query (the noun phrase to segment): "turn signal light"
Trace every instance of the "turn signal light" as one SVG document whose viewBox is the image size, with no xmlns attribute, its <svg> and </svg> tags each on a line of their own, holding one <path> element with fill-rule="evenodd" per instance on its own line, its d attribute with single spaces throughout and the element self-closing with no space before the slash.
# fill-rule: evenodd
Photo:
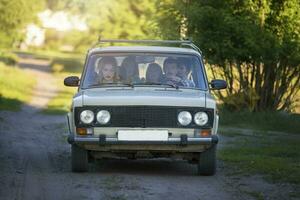
<svg viewBox="0 0 300 200">
<path fill-rule="evenodd" d="M 76 130 L 77 134 L 82 135 L 86 135 L 87 133 L 87 129 L 85 128 L 76 128 Z"/>
<path fill-rule="evenodd" d="M 211 130 L 209 129 L 203 129 L 205 130 L 201 130 L 200 134 L 202 137 L 206 137 L 211 136 Z"/>
</svg>

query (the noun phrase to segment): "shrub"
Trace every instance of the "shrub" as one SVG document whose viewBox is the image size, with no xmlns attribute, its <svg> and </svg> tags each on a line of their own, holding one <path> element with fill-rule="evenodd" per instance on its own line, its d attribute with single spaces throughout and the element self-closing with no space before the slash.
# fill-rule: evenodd
<svg viewBox="0 0 300 200">
<path fill-rule="evenodd" d="M 0 61 L 8 65 L 16 65 L 18 63 L 18 59 L 17 55 L 12 53 L 6 52 L 1 52 L 0 50 Z"/>
<path fill-rule="evenodd" d="M 240 92 L 227 96 L 223 99 L 223 107 L 228 110 L 231 111 L 239 111 L 243 110 L 254 111 L 256 105 L 259 99 L 259 97 L 253 89 L 249 89 L 248 91 L 244 91 Z"/>
<path fill-rule="evenodd" d="M 53 58 L 52 62 L 51 63 L 51 67 L 53 72 L 67 72 L 76 73 L 80 73 L 83 67 L 83 64 L 81 60 L 79 59 L 75 59 L 57 58 Z"/>
</svg>

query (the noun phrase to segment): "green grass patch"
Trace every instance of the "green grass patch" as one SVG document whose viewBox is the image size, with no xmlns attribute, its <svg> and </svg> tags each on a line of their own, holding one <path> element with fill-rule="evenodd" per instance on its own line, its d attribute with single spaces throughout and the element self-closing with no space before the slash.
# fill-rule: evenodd
<svg viewBox="0 0 300 200">
<path fill-rule="evenodd" d="M 29 101 L 32 93 L 32 91 L 35 85 L 36 81 L 32 75 L 17 67 L 13 66 L 6 65 L 0 61 L 0 110 L 7 110 L 16 111 L 20 110 L 22 103 L 27 102 Z"/>
<path fill-rule="evenodd" d="M 261 192 L 249 191 L 244 191 L 245 193 L 253 197 L 254 199 L 259 200 L 264 200 L 265 199 L 262 193 Z"/>
<path fill-rule="evenodd" d="M 256 173 L 265 175 L 268 180 L 275 181 L 292 183 L 296 184 L 300 184 L 300 146 L 299 148 L 300 138 L 298 135 L 278 135 L 276 136 L 265 133 L 258 136 L 243 136 L 239 135 L 233 142 L 219 152 L 219 158 L 232 166 L 233 171 L 249 175 Z"/>
<path fill-rule="evenodd" d="M 2 62 L 6 64 L 7 65 L 16 65 L 18 61 L 18 59 L 17 55 L 8 51 L 0 51 L 0 62 Z"/>
<path fill-rule="evenodd" d="M 223 109 L 220 113 L 220 126 L 228 126 L 242 128 L 273 131 L 283 132 L 296 133 L 300 133 L 300 114 L 291 114 L 280 112 L 259 112 L 255 113 L 247 112 L 230 112 Z"/>
<path fill-rule="evenodd" d="M 54 73 L 66 72 L 71 73 L 81 73 L 83 68 L 83 61 L 79 59 L 69 58 L 71 59 L 63 58 L 53 58 L 51 64 L 51 68 Z"/>
<path fill-rule="evenodd" d="M 59 90 L 56 96 L 49 101 L 47 106 L 42 112 L 46 114 L 57 115 L 59 115 L 66 114 L 70 109 L 71 104 L 73 95 L 76 93 L 77 89 L 78 88 L 72 87 L 68 87 L 64 86 L 63 81 L 65 77 L 70 76 L 70 74 L 64 73 L 57 73 L 59 74 L 55 74 L 57 86 L 59 89 Z M 74 75 L 78 75 L 80 74 L 76 74 Z"/>
<path fill-rule="evenodd" d="M 30 51 L 24 52 L 20 51 L 16 51 L 16 53 L 21 55 L 23 56 L 32 57 L 38 59 L 42 59 L 51 60 L 51 65 L 50 63 L 53 72 L 56 73 L 66 72 L 69 73 L 81 73 L 83 67 L 85 56 L 84 54 L 72 53 L 57 52 L 47 51 Z"/>
<path fill-rule="evenodd" d="M 20 55 L 28 56 L 26 57 L 32 57 L 38 59 L 51 59 L 55 58 L 66 59 L 84 59 L 84 54 L 67 52 L 52 51 L 38 50 L 20 51 L 18 50 L 13 52 Z"/>
</svg>

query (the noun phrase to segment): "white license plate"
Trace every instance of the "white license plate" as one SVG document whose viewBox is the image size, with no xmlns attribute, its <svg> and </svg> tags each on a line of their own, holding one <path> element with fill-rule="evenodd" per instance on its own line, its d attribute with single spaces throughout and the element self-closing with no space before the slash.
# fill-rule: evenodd
<svg viewBox="0 0 300 200">
<path fill-rule="evenodd" d="M 168 131 L 166 130 L 119 130 L 118 133 L 118 140 L 123 141 L 167 141 L 168 139 Z"/>
</svg>

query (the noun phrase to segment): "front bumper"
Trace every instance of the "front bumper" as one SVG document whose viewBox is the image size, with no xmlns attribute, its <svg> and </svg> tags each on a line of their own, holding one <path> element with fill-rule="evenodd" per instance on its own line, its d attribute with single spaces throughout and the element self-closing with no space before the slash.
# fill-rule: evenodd
<svg viewBox="0 0 300 200">
<path fill-rule="evenodd" d="M 217 144 L 219 139 L 217 135 L 212 135 L 211 137 L 195 138 L 187 137 L 187 135 L 183 135 L 182 134 L 180 138 L 169 138 L 168 141 L 120 141 L 116 138 L 107 138 L 106 135 L 100 135 L 99 137 L 79 136 L 70 135 L 69 134 L 68 139 L 69 144 L 90 144 L 109 145 L 113 145 L 134 144 L 141 145 L 145 144 L 166 145 L 180 145 L 185 146 L 190 144 L 193 145 L 208 145 Z"/>
</svg>

